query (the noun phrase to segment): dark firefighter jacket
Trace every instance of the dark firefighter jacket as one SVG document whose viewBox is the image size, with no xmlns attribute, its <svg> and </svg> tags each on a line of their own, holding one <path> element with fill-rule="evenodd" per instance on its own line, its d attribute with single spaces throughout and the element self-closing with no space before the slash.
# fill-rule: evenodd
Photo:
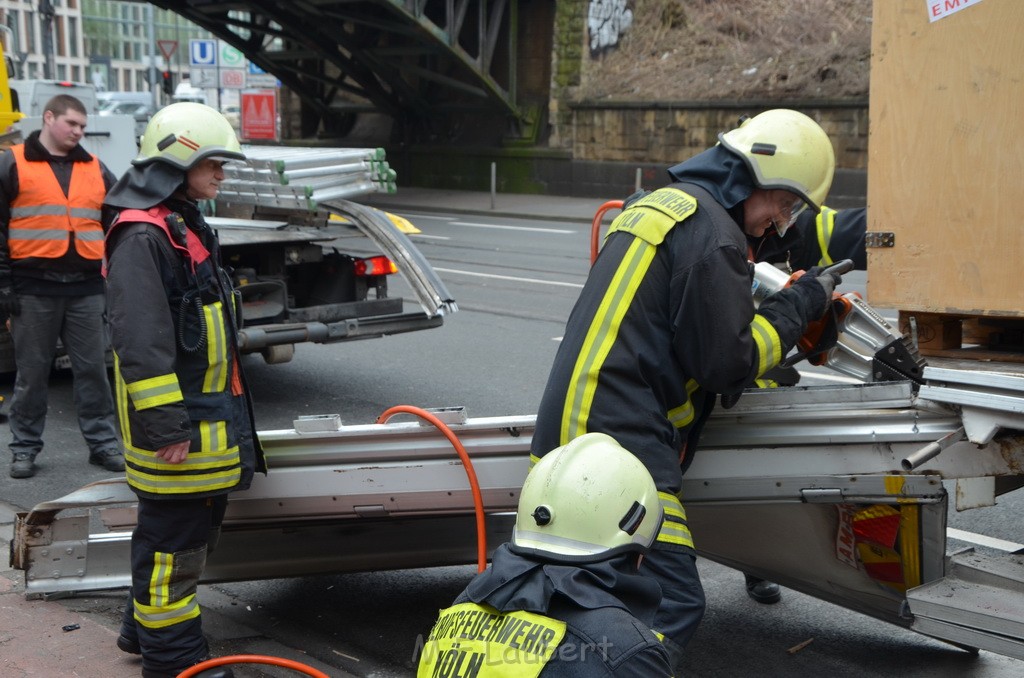
<svg viewBox="0 0 1024 678">
<path fill-rule="evenodd" d="M 773 263 L 790 272 L 809 269 L 814 266 L 827 266 L 845 259 L 852 259 L 857 270 L 866 270 L 865 234 L 866 230 L 866 208 L 835 210 L 824 206 L 819 214 L 807 209 L 798 216 L 796 222 L 781 236 L 772 228 L 759 238 L 747 237 L 752 261 Z"/>
<path fill-rule="evenodd" d="M 169 200 L 148 212 L 123 212 L 107 234 L 107 265 L 108 309 L 115 360 L 116 395 L 124 443 L 128 482 L 138 495 L 152 498 L 211 496 L 249 487 L 254 470 L 267 471 L 255 431 L 249 399 L 238 362 L 234 300 L 229 280 L 219 265 L 218 243 L 194 203 Z M 188 460 L 180 464 L 167 464 L 155 456 L 156 449 L 190 439 Z"/>
<path fill-rule="evenodd" d="M 651 579 L 635 574 L 635 554 L 624 554 L 602 562 L 576 565 L 543 561 L 519 555 L 507 543 L 496 549 L 490 567 L 473 579 L 449 609 L 443 610 L 427 641 L 421 659 L 419 676 L 447 675 L 514 676 L 549 678 L 659 678 L 673 675 L 665 648 L 650 627 L 661 596 L 660 587 Z M 461 661 L 463 669 L 480 664 L 480 673 L 454 671 Z M 510 673 L 508 664 L 494 661 L 496 657 L 509 663 L 520 661 L 516 671 Z M 490 664 L 483 658 L 484 644 L 490 643 Z M 444 667 L 454 670 L 445 674 Z"/>
<path fill-rule="evenodd" d="M 541 400 L 531 450 L 534 459 L 586 432 L 605 432 L 642 460 L 656 482 L 666 516 L 656 547 L 671 550 L 690 550 L 693 545 L 679 498 L 683 467 L 692 457 L 703 421 L 710 413 L 717 394 L 737 394 L 782 360 L 806 330 L 806 318 L 818 318 L 825 309 L 826 293 L 816 281 L 793 285 L 763 302 L 755 314 L 745 236 L 741 228 L 743 203 L 754 188 L 743 161 L 717 146 L 675 167 L 679 182 L 636 201 L 616 218 L 568 321 Z"/>
<path fill-rule="evenodd" d="M 0 156 L 0 287 L 11 286 L 18 293 L 46 296 L 64 295 L 83 296 L 103 293 L 103 281 L 100 271 L 100 259 L 83 256 L 78 247 L 70 246 L 57 258 L 34 256 L 12 259 L 9 228 L 12 204 L 23 188 L 15 152 L 12 150 Z M 26 163 L 41 165 L 39 177 L 43 170 L 51 172 L 66 201 L 73 181 L 78 174 L 87 173 L 89 177 L 101 177 L 101 183 L 93 185 L 98 202 L 117 179 L 98 159 L 77 145 L 67 156 L 54 156 L 39 142 L 39 131 L 29 135 L 23 146 Z M 69 231 L 69 246 L 72 237 Z"/>
</svg>

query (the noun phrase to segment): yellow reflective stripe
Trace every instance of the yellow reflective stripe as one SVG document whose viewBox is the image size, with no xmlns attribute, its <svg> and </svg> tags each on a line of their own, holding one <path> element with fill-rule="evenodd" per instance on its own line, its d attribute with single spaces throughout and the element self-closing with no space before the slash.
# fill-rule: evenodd
<svg viewBox="0 0 1024 678">
<path fill-rule="evenodd" d="M 130 443 L 131 439 L 127 404 L 129 399 L 126 386 L 120 371 L 119 358 L 116 352 L 113 353 L 114 364 L 115 388 L 115 402 L 118 414 L 118 420 L 120 428 L 122 440 L 126 445 Z"/>
<path fill-rule="evenodd" d="M 829 246 L 834 228 L 836 215 L 836 211 L 830 208 L 823 206 L 820 211 L 815 220 L 818 244 L 822 255 L 818 265 L 826 266 L 834 263 L 829 253 Z"/>
<path fill-rule="evenodd" d="M 695 380 L 691 379 L 686 382 L 686 396 L 687 400 L 684 404 L 672 409 L 667 413 L 667 417 L 674 427 L 679 428 L 683 428 L 689 425 L 692 421 L 694 417 L 694 409 L 691 397 L 694 392 L 700 387 Z"/>
<path fill-rule="evenodd" d="M 657 541 L 695 548 L 692 535 L 688 527 L 685 509 L 677 495 L 665 492 L 658 492 L 659 499 L 666 517 L 657 536 Z"/>
<path fill-rule="evenodd" d="M 690 424 L 694 417 L 694 409 L 691 401 L 689 399 L 681 406 L 674 408 L 667 413 L 668 418 L 674 427 L 679 428 L 684 428 Z"/>
<path fill-rule="evenodd" d="M 200 615 L 200 608 L 194 593 L 179 601 L 166 605 L 145 605 L 135 600 L 134 607 L 134 617 L 137 622 L 148 628 L 163 628 L 195 618 Z"/>
<path fill-rule="evenodd" d="M 207 331 L 207 358 L 208 366 L 204 377 L 203 392 L 208 393 L 219 393 L 225 390 L 227 382 L 227 369 L 225 332 L 222 303 L 219 301 L 203 307 Z"/>
<path fill-rule="evenodd" d="M 226 449 L 208 452 L 196 451 L 190 452 L 185 461 L 178 464 L 167 463 L 156 456 L 155 452 L 142 449 L 129 444 L 125 446 L 126 460 L 137 466 L 145 469 L 193 473 L 197 471 L 207 470 L 227 467 L 239 463 L 240 458 L 237 446 Z"/>
<path fill-rule="evenodd" d="M 758 350 L 758 363 L 757 376 L 763 375 L 766 371 L 779 364 L 782 359 L 781 341 L 775 328 L 760 314 L 755 315 L 749 327 Z"/>
<path fill-rule="evenodd" d="M 149 584 L 149 598 L 154 608 L 163 608 L 169 603 L 169 583 L 173 569 L 174 554 L 170 553 L 154 552 L 154 561 Z"/>
<path fill-rule="evenodd" d="M 633 241 L 618 268 L 600 304 L 588 331 L 574 368 L 564 406 L 560 434 L 560 444 L 565 444 L 588 431 L 586 427 L 601 368 L 616 339 L 622 321 L 658 249 L 638 238 Z"/>
<path fill-rule="evenodd" d="M 686 525 L 665 520 L 663 523 L 656 540 L 660 542 L 685 546 L 694 548 L 694 544 L 691 532 Z"/>
<path fill-rule="evenodd" d="M 759 379 L 755 379 L 754 386 L 760 388 L 774 388 L 778 387 L 778 383 L 775 380 L 758 378 Z"/>
<path fill-rule="evenodd" d="M 685 510 L 680 500 L 676 495 L 666 492 L 659 491 L 658 496 L 666 518 L 672 517 L 684 521 L 686 520 Z"/>
<path fill-rule="evenodd" d="M 142 410 L 170 403 L 181 402 L 183 398 L 176 374 L 171 373 L 126 384 L 127 392 L 131 398 L 136 410 Z"/>
<path fill-rule="evenodd" d="M 227 429 L 225 421 L 208 421 L 204 420 L 199 422 L 199 428 L 201 443 L 201 450 L 205 451 L 210 450 L 224 450 L 227 446 Z"/>
<path fill-rule="evenodd" d="M 131 467 L 127 467 L 126 477 L 130 486 L 149 493 L 160 494 L 187 494 L 208 492 L 231 488 L 238 484 L 241 478 L 241 468 L 237 466 L 220 472 L 186 476 L 174 475 L 156 475 L 144 473 Z"/>
</svg>

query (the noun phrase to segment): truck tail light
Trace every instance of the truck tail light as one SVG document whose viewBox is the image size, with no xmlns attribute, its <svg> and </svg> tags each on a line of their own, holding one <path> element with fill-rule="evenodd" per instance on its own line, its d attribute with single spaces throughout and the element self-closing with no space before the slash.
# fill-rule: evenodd
<svg viewBox="0 0 1024 678">
<path fill-rule="evenodd" d="M 394 274 L 398 271 L 397 265 L 386 256 L 381 255 L 362 259 L 356 259 L 354 263 L 354 272 L 356 276 L 374 276 Z"/>
</svg>

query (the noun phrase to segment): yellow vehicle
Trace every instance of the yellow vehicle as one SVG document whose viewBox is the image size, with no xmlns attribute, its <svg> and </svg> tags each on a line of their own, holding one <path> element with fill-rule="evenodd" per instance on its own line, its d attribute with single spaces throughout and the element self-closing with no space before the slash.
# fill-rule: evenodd
<svg viewBox="0 0 1024 678">
<path fill-rule="evenodd" d="M 12 125 L 25 116 L 20 111 L 9 84 L 9 76 L 13 71 L 13 63 L 4 49 L 3 40 L 0 40 L 0 60 L 4 66 L 0 71 L 0 135 L 5 135 L 13 132 Z M 0 30 L 6 35 L 13 37 L 11 30 L 7 26 L 0 25 Z"/>
</svg>

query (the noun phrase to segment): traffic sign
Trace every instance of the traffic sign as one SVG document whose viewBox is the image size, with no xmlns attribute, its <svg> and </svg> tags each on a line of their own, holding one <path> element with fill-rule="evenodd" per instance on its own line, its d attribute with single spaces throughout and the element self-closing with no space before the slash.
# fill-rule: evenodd
<svg viewBox="0 0 1024 678">
<path fill-rule="evenodd" d="M 190 71 L 189 81 L 192 86 L 198 88 L 214 88 L 218 87 L 218 69 L 214 68 L 198 68 L 192 67 Z"/>
<path fill-rule="evenodd" d="M 246 76 L 246 87 L 255 89 L 272 88 L 280 86 L 277 77 L 267 72 L 252 62 L 248 62 L 248 66 Z"/>
<path fill-rule="evenodd" d="M 223 41 L 219 41 L 219 56 L 220 60 L 219 65 L 224 68 L 245 68 L 245 58 L 243 52 Z"/>
<path fill-rule="evenodd" d="M 218 66 L 216 41 L 211 39 L 190 39 L 190 66 L 202 68 L 214 68 Z"/>
<path fill-rule="evenodd" d="M 245 70 L 241 68 L 221 68 L 219 72 L 220 76 L 219 87 L 226 89 L 240 89 L 244 88 L 246 79 Z"/>
<path fill-rule="evenodd" d="M 158 46 L 165 59 L 169 62 L 176 50 L 178 45 L 178 40 L 157 40 Z"/>
<path fill-rule="evenodd" d="M 263 90 L 262 91 L 242 92 L 240 96 L 241 104 L 241 137 L 248 140 L 261 139 L 277 140 L 276 116 L 276 90 Z"/>
</svg>

